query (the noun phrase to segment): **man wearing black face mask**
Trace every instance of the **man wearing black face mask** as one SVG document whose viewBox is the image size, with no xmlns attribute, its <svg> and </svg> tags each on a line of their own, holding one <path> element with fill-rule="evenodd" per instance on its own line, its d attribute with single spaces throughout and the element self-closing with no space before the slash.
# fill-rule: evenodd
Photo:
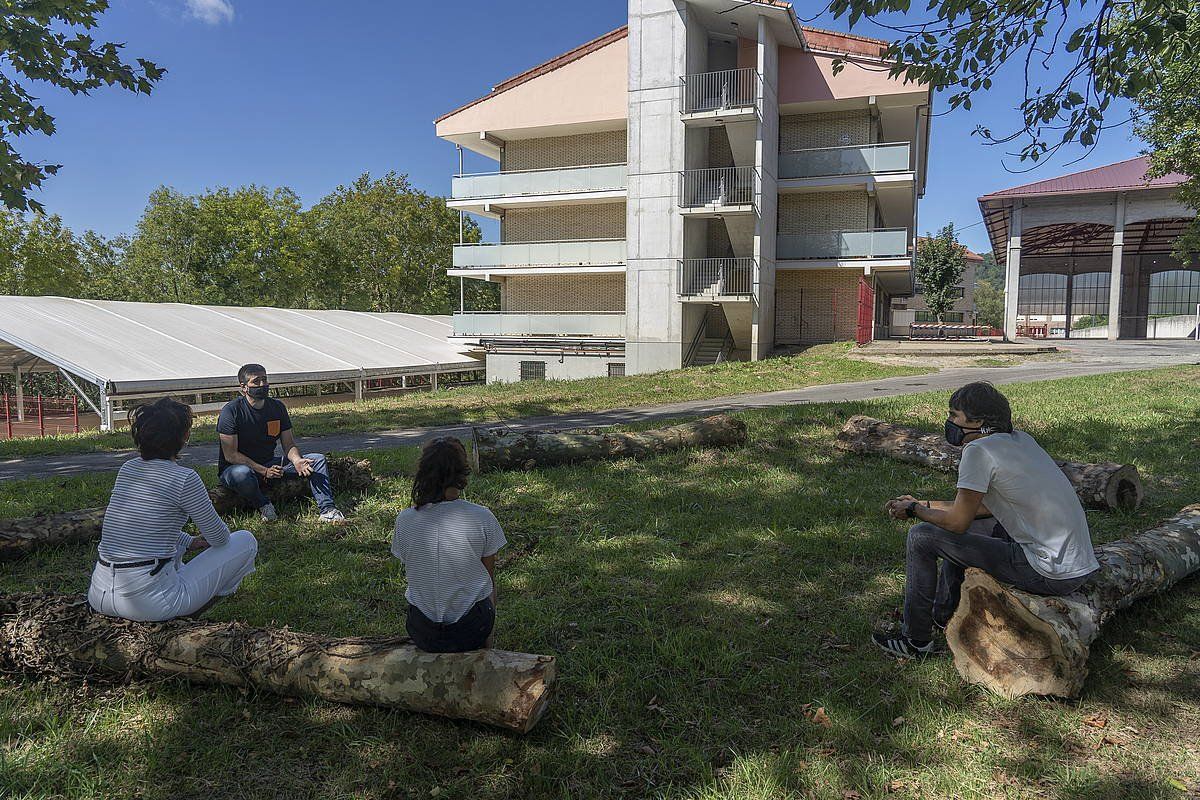
<svg viewBox="0 0 1200 800">
<path fill-rule="evenodd" d="M 1074 489 L 1050 456 L 1025 432 L 1012 429 L 1009 401 L 989 383 L 971 383 L 951 396 L 945 434 L 950 444 L 963 447 L 958 476 L 956 498 L 952 501 L 921 501 L 908 495 L 888 501 L 884 509 L 893 519 L 916 518 L 922 521 L 908 532 L 903 627 L 901 635 L 873 634 L 874 643 L 895 657 L 920 658 L 933 653 L 932 627 L 944 628 L 958 604 L 965 568 L 978 567 L 998 580 L 1034 594 L 1062 596 L 1077 590 L 1098 567 L 1085 515 Z"/>
<path fill-rule="evenodd" d="M 241 396 L 225 405 L 220 412 L 217 427 L 220 441 L 219 476 L 220 482 L 249 501 L 268 522 L 277 520 L 276 510 L 263 491 L 263 484 L 288 477 L 306 478 L 320 512 L 320 521 L 337 524 L 345 523 L 345 518 L 335 506 L 325 458 L 322 454 L 301 454 L 295 443 L 290 417 L 283 403 L 269 396 L 270 386 L 265 368 L 258 364 L 247 364 L 240 368 L 238 375 Z M 282 446 L 284 458 L 275 459 L 277 444 Z"/>
</svg>

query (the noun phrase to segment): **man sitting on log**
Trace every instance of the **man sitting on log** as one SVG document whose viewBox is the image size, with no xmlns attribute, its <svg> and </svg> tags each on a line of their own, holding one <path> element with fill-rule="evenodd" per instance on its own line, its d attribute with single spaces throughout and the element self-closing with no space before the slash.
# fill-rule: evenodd
<svg viewBox="0 0 1200 800">
<path fill-rule="evenodd" d="M 485 507 L 460 498 L 470 472 L 465 447 L 456 437 L 441 437 L 428 442 L 422 450 L 412 490 L 412 506 L 400 512 L 396 520 L 391 551 L 404 564 L 408 583 L 406 598 L 409 604 L 406 629 L 414 644 L 423 651 L 443 653 L 462 652 L 491 647 L 491 636 L 494 625 L 496 593 L 494 578 L 496 554 L 507 542 L 495 515 Z"/>
<path fill-rule="evenodd" d="M 277 520 L 277 511 L 262 489 L 271 481 L 291 477 L 306 478 L 318 507 L 320 521 L 336 524 L 345 523 L 345 516 L 336 508 L 325 456 L 317 453 L 302 455 L 296 445 L 289 413 L 283 403 L 269 396 L 270 387 L 266 370 L 261 364 L 246 364 L 239 369 L 240 396 L 226 404 L 221 410 L 217 423 L 220 445 L 218 470 L 220 482 L 252 504 L 267 522 Z M 277 443 L 282 445 L 283 456 L 276 460 Z"/>
<path fill-rule="evenodd" d="M 954 501 L 921 501 L 907 495 L 889 501 L 884 509 L 893 519 L 916 518 L 922 521 L 910 529 L 907 537 L 906 580 L 901 634 L 874 633 L 873 641 L 891 656 L 919 659 L 933 653 L 932 628 L 944 629 L 958 605 L 965 568 L 978 567 L 1002 582 L 1035 594 L 1061 596 L 1074 592 L 1100 566 L 1094 554 L 1086 517 L 1075 490 L 1053 460 L 1027 432 L 1013 430 L 1009 401 L 989 383 L 971 383 L 951 395 L 944 435 L 952 445 L 963 446 Z"/>
</svg>

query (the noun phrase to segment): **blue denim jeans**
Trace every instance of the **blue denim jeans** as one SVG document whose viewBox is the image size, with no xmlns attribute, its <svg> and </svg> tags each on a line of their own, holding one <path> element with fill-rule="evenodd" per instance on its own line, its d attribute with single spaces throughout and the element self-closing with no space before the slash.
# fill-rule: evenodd
<svg viewBox="0 0 1200 800">
<path fill-rule="evenodd" d="M 220 475 L 220 483 L 232 490 L 252 504 L 256 510 L 268 504 L 269 500 L 264 493 L 258 476 L 250 467 L 240 464 L 228 466 Z M 317 452 L 302 456 L 311 462 L 313 472 L 308 478 L 310 489 L 318 507 L 322 512 L 334 508 L 334 499 L 325 456 Z M 284 477 L 279 480 L 300 479 L 295 466 L 289 462 L 284 468 Z"/>
<path fill-rule="evenodd" d="M 907 537 L 906 581 L 903 614 L 903 634 L 913 640 L 930 641 L 933 620 L 944 626 L 957 608 L 966 567 L 980 568 L 999 581 L 1038 595 L 1061 596 L 1072 593 L 1088 579 L 1090 575 L 1062 580 L 1046 578 L 1030 565 L 1021 546 L 1010 538 L 1004 528 L 992 518 L 975 520 L 965 533 L 954 533 L 924 521 L 911 527 Z"/>
</svg>

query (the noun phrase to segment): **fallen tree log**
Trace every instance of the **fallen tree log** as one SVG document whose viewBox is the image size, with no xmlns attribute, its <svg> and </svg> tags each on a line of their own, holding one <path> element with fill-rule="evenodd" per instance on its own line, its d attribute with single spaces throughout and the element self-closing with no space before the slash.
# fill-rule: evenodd
<svg viewBox="0 0 1200 800">
<path fill-rule="evenodd" d="M 545 431 L 509 432 L 504 429 L 473 429 L 473 465 L 476 471 L 522 470 L 587 461 L 652 456 L 675 450 L 696 447 L 719 447 L 741 445 L 747 441 L 745 422 L 728 415 L 722 414 L 666 428 L 634 432 L 598 431 Z"/>
<path fill-rule="evenodd" d="M 199 684 L 245 687 L 277 694 L 318 698 L 341 703 L 380 706 L 484 723 L 524 733 L 532 729 L 548 707 L 557 671 L 554 657 L 491 649 L 457 654 L 433 654 L 420 651 L 405 637 L 329 638 L 282 629 L 255 628 L 238 623 L 179 620 L 163 623 L 138 623 L 92 613 L 85 598 L 51 594 L 0 595 L 0 669 L 37 676 L 115 680 L 176 678 Z"/>
<path fill-rule="evenodd" d="M 105 508 L 92 508 L 62 513 L 46 514 L 17 519 L 0 520 L 0 562 L 23 557 L 34 549 L 62 543 L 80 543 L 99 540 Z M 341 457 L 328 459 L 331 482 L 337 492 L 363 492 L 374 487 L 376 480 L 372 474 L 369 461 Z M 311 496 L 307 480 L 299 479 L 269 481 L 266 494 L 276 504 L 284 504 Z M 218 486 L 208 491 L 216 509 L 220 514 L 228 514 L 235 510 L 248 510 L 250 505 L 224 486 Z"/>
<path fill-rule="evenodd" d="M 335 491 L 351 493 L 363 492 L 374 488 L 376 480 L 372 474 L 369 461 L 343 457 L 327 459 L 331 483 Z M 277 505 L 286 504 L 312 497 L 307 479 L 289 478 L 269 481 L 266 485 L 265 493 L 272 503 Z M 250 504 L 230 489 L 220 484 L 208 491 L 218 513 L 227 514 L 236 510 L 250 510 Z"/>
<path fill-rule="evenodd" d="M 864 454 L 878 454 L 948 472 L 957 471 L 962 449 L 951 445 L 942 436 L 864 416 L 858 415 L 850 418 L 836 438 L 835 445 L 841 449 Z M 1133 510 L 1139 507 L 1144 496 L 1144 488 L 1136 466 L 1106 462 L 1092 464 L 1057 460 L 1056 463 L 1071 483 L 1085 508 Z"/>
<path fill-rule="evenodd" d="M 962 588 L 960 603 L 945 632 L 958 671 L 966 682 L 980 684 L 1008 698 L 1029 694 L 1077 697 L 1086 678 L 1089 647 L 1099 634 L 1101 626 L 1117 612 L 1142 598 L 1165 591 L 1200 568 L 1200 503 L 1186 507 L 1154 529 L 1095 548 L 1101 567 L 1078 592 L 1064 597 L 1039 596 L 1003 585 L 981 570 L 968 569 Z"/>
</svg>

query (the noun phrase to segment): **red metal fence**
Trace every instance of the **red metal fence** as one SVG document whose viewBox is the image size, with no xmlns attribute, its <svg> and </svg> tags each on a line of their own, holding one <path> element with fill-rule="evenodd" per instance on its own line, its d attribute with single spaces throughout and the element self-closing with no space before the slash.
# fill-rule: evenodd
<svg viewBox="0 0 1200 800">
<path fill-rule="evenodd" d="M 70 432 L 79 432 L 79 409 L 77 396 L 66 397 L 26 396 L 18 400 L 17 396 L 6 394 L 0 395 L 0 404 L 3 408 L 4 425 L 1 429 L 9 440 L 16 435 L 33 435 L 44 436 L 48 433 L 52 434 Z"/>
<path fill-rule="evenodd" d="M 859 346 L 869 343 L 873 337 L 873 329 L 875 298 L 875 291 L 871 284 L 864 278 L 860 278 L 858 294 L 858 312 L 856 341 Z"/>
</svg>

